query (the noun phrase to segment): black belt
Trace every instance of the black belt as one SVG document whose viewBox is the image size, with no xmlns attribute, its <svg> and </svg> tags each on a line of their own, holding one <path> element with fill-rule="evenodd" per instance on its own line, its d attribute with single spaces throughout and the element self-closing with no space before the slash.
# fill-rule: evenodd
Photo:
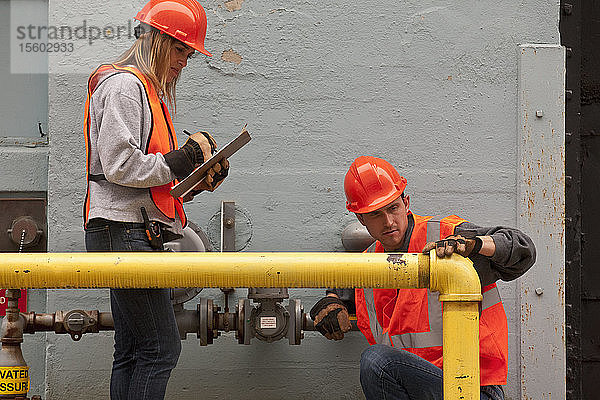
<svg viewBox="0 0 600 400">
<path fill-rule="evenodd" d="M 88 180 L 91 181 L 97 182 L 102 181 L 107 181 L 107 180 L 104 174 L 88 174 Z"/>
</svg>

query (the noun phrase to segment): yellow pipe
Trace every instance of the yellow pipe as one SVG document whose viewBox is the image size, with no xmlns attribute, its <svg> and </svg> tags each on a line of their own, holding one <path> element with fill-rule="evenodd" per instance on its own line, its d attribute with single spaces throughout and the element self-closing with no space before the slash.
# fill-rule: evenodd
<svg viewBox="0 0 600 400">
<path fill-rule="evenodd" d="M 32 288 L 107 288 L 182 287 L 318 287 L 425 288 L 440 292 L 440 300 L 444 302 L 443 319 L 444 399 L 479 399 L 479 386 L 478 303 L 481 299 L 479 279 L 469 260 L 456 255 L 449 258 L 437 259 L 433 250 L 429 256 L 420 254 L 348 253 L 113 253 L 38 253 L 26 254 L 4 253 L 0 262 L 0 287 L 17 289 Z"/>
<path fill-rule="evenodd" d="M 0 262 L 0 288 L 105 288 L 188 287 L 312 287 L 316 288 L 329 287 L 417 288 L 428 286 L 429 257 L 421 254 L 392 254 L 372 253 L 364 254 L 342 253 L 188 253 L 131 252 L 127 253 L 34 253 L 26 254 L 4 253 Z"/>
<path fill-rule="evenodd" d="M 457 399 L 478 400 L 480 396 L 479 337 L 479 303 L 482 298 L 479 278 L 470 260 L 456 255 L 449 258 L 440 259 L 436 257 L 434 249 L 430 253 L 430 290 L 440 292 L 439 300 L 443 302 L 443 364 L 444 399 Z"/>
</svg>

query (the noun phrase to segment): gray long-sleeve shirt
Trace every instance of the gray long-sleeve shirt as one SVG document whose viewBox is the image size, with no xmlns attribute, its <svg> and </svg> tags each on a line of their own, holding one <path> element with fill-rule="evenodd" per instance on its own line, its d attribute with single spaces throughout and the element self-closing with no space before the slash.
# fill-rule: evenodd
<svg viewBox="0 0 600 400">
<path fill-rule="evenodd" d="M 90 100 L 90 174 L 104 174 L 106 181 L 90 182 L 90 198 L 89 219 L 98 217 L 116 221 L 135 222 L 143 222 L 139 207 L 145 207 L 151 220 L 162 222 L 174 233 L 180 234 L 182 230 L 180 219 L 171 220 L 160 212 L 151 199 L 149 188 L 169 183 L 175 178 L 161 153 L 149 154 L 144 153 L 151 130 L 152 116 L 142 82 L 130 73 L 119 73 L 108 77 L 99 83 Z"/>
<path fill-rule="evenodd" d="M 454 234 L 460 234 L 466 231 L 474 232 L 478 236 L 491 236 L 496 246 L 494 256 L 488 257 L 478 254 L 469 256 L 479 276 L 482 286 L 486 286 L 499 280 L 510 281 L 515 279 L 522 275 L 534 264 L 536 257 L 535 245 L 529 236 L 517 229 L 499 226 L 493 227 L 481 227 L 469 222 L 463 222 L 455 228 Z M 327 289 L 327 293 L 333 293 L 346 303 L 350 312 L 354 311 L 354 289 Z M 407 253 L 414 226 L 414 218 L 409 214 L 407 229 L 403 243 L 398 251 Z"/>
</svg>

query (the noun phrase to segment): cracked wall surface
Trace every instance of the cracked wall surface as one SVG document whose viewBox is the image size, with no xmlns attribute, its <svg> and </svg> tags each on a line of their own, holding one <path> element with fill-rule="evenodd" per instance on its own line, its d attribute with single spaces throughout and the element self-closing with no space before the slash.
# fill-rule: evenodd
<svg viewBox="0 0 600 400">
<path fill-rule="evenodd" d="M 251 221 L 252 239 L 244 251 L 342 251 L 340 233 L 355 218 L 344 209 L 343 176 L 352 160 L 359 155 L 379 155 L 396 165 L 407 178 L 412 211 L 423 214 L 456 213 L 480 225 L 516 225 L 517 47 L 520 43 L 558 43 L 558 2 L 526 0 L 511 6 L 495 1 L 355 1 L 212 0 L 203 2 L 208 20 L 206 47 L 214 57 L 197 56 L 184 70 L 177 90 L 178 112 L 174 119 L 176 130 L 209 130 L 221 145 L 232 139 L 246 122 L 254 139 L 231 159 L 231 174 L 215 194 L 202 194 L 187 207 L 189 219 L 209 231 L 222 200 L 235 201 Z M 199 347 L 196 338 L 186 339 L 180 362 L 169 383 L 167 398 L 205 399 L 356 399 L 362 396 L 358 379 L 358 359 L 367 342 L 356 332 L 341 342 L 329 342 L 316 333 L 307 332 L 301 346 L 255 342 L 250 346 L 239 346 L 232 334 L 222 335 L 210 347 Z M 50 252 L 84 250 L 81 211 L 85 185 L 82 115 L 87 76 L 99 63 L 114 60 L 132 42 L 125 38 L 77 42 L 76 58 L 50 54 L 48 181 Z M 35 387 L 45 399 L 84 398 L 107 399 L 112 347 L 111 333 L 85 336 L 74 344 L 69 337 L 53 335 L 28 348 Z M 49 22 L 54 25 L 126 25 L 142 6 L 143 1 L 71 2 L 49 0 Z M 47 309 L 110 309 L 106 290 L 48 290 Z M 519 398 L 516 285 L 509 283 L 500 285 L 509 318 L 511 364 L 506 398 Z M 306 312 L 323 293 L 322 289 L 290 289 L 290 298 L 301 298 Z M 223 304 L 220 290 L 207 290 L 201 294 Z M 1 176 L 2 183 L 18 187 L 20 176 Z M 1 148 L 0 156 L 13 157 L 14 150 Z M 231 301 L 247 293 L 238 289 Z"/>
</svg>

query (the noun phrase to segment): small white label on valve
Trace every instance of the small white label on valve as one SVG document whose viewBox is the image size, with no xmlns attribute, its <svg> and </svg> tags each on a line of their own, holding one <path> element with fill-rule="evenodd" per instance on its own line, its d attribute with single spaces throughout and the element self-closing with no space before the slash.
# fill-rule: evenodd
<svg viewBox="0 0 600 400">
<path fill-rule="evenodd" d="M 260 325 L 261 329 L 267 329 L 271 328 L 273 329 L 277 327 L 276 318 L 277 317 L 260 317 Z"/>
</svg>

